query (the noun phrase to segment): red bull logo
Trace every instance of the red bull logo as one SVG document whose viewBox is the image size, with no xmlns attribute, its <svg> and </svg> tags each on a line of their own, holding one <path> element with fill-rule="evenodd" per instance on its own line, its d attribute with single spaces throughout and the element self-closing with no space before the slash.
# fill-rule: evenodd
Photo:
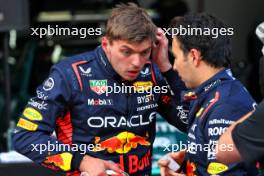
<svg viewBox="0 0 264 176">
<path fill-rule="evenodd" d="M 133 174 L 139 171 L 141 171 L 145 169 L 146 168 L 150 168 L 151 166 L 151 157 L 152 155 L 150 150 L 148 150 L 146 154 L 145 152 L 145 155 L 140 157 L 137 155 L 128 155 L 126 162 L 123 155 L 118 156 L 120 157 L 119 164 L 122 170 L 126 167 L 128 171 L 128 174 Z"/>
<path fill-rule="evenodd" d="M 185 101 L 189 101 L 197 99 L 197 94 L 196 96 L 195 92 L 186 92 L 188 93 L 184 94 L 183 98 Z"/>
<path fill-rule="evenodd" d="M 98 147 L 93 150 L 97 151 L 101 151 L 106 149 L 109 153 L 112 153 L 118 150 L 121 150 L 125 141 L 123 141 L 117 138 L 118 137 L 113 137 L 108 139 L 101 142 L 100 141 L 100 137 L 95 137 L 95 145 L 96 143 Z M 98 145 L 99 143 L 99 147 Z"/>
<path fill-rule="evenodd" d="M 132 149 L 134 149 L 138 147 L 138 145 L 149 146 L 151 145 L 151 143 L 147 141 L 148 135 L 147 133 L 146 136 L 147 137 L 143 137 L 133 134 L 135 133 L 127 132 L 126 131 L 120 133 L 116 136 L 110 138 L 103 141 L 99 141 L 101 140 L 100 137 L 95 137 L 95 143 L 97 147 L 93 150 L 96 151 L 96 152 L 99 151 L 107 150 L 107 152 L 111 153 L 115 152 L 121 154 L 127 153 Z"/>
<path fill-rule="evenodd" d="M 63 153 L 59 154 L 46 157 L 46 160 L 43 162 L 46 164 L 53 165 L 58 168 L 59 168 L 64 171 L 69 171 L 71 168 L 71 164 L 72 154 L 67 152 L 65 153 Z"/>
<path fill-rule="evenodd" d="M 186 170 L 186 176 L 197 176 L 195 174 L 196 168 L 195 164 L 193 162 L 187 161 Z"/>
</svg>

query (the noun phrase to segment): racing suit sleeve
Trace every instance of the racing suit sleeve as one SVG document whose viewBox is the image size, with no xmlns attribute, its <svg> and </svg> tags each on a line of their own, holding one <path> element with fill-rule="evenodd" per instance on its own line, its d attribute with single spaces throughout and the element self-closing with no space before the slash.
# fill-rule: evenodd
<svg viewBox="0 0 264 176">
<path fill-rule="evenodd" d="M 161 88 L 166 87 L 166 91 L 162 92 L 158 103 L 158 113 L 164 118 L 171 124 L 183 132 L 187 132 L 187 130 L 189 106 L 188 104 L 181 101 L 181 92 L 186 89 L 183 82 L 181 80 L 178 75 L 179 74 L 171 69 L 170 70 L 162 74 L 160 74 L 156 75 L 158 81 Z"/>
<path fill-rule="evenodd" d="M 14 131 L 12 139 L 15 150 L 24 155 L 35 162 L 45 166 L 54 170 L 67 171 L 78 169 L 81 160 L 83 156 L 77 152 L 72 152 L 70 143 L 62 147 L 63 142 L 58 140 L 52 133 L 54 132 L 57 120 L 65 116 L 66 110 L 70 105 L 70 101 L 72 94 L 69 82 L 68 85 L 64 74 L 55 66 L 52 67 L 49 77 L 36 90 L 36 96 L 31 98 L 25 108 L 18 121 L 17 126 Z M 72 130 L 72 126 L 68 125 L 67 130 Z"/>
<path fill-rule="evenodd" d="M 202 118 L 206 119 L 206 122 L 202 125 L 201 125 L 199 129 L 202 130 L 205 138 L 203 149 L 207 154 L 207 170 L 208 174 L 221 174 L 221 173 L 226 171 L 227 170 L 231 170 L 233 169 L 231 168 L 236 166 L 236 164 L 225 165 L 221 163 L 219 163 L 216 159 L 216 150 L 227 150 L 229 151 L 233 149 L 232 145 L 221 146 L 218 148 L 216 148 L 218 139 L 224 132 L 227 128 L 241 117 L 249 112 L 253 110 L 253 107 L 245 107 L 245 106 L 238 103 L 234 104 L 226 103 L 224 104 L 219 104 L 215 106 L 211 107 L 213 108 L 208 111 L 208 113 L 197 118 Z M 221 168 L 221 169 L 217 171 L 216 167 L 217 168 Z M 201 114 L 206 111 L 205 109 Z M 238 169 L 237 172 L 239 172 Z"/>
</svg>

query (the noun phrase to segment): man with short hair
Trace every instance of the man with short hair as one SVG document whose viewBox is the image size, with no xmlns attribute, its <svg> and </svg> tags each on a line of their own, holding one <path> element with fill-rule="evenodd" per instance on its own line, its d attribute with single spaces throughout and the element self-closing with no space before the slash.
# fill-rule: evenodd
<svg viewBox="0 0 264 176">
<path fill-rule="evenodd" d="M 130 175 L 151 175 L 151 165 L 152 145 L 154 141 L 156 116 L 158 112 L 172 124 L 184 131 L 186 127 L 186 114 L 182 113 L 183 108 L 174 103 L 179 103 L 180 95 L 179 91 L 183 88 L 179 78 L 172 70 L 170 65 L 161 61 L 168 58 L 168 42 L 160 29 L 155 26 L 145 11 L 134 4 L 122 4 L 113 9 L 106 28 L 106 33 L 102 40 L 101 46 L 92 51 L 68 58 L 52 67 L 49 76 L 43 84 L 37 88 L 37 96 L 30 99 L 19 120 L 13 136 L 14 148 L 34 161 L 52 169 L 64 171 L 71 175 L 79 175 L 81 171 L 92 176 L 107 175 L 111 170 L 120 174 L 124 171 Z M 160 72 L 163 72 L 171 86 L 171 92 L 168 88 L 168 85 Z M 152 59 L 159 64 L 160 71 L 150 58 L 152 50 L 154 54 Z M 44 147 L 57 146 L 53 151 Z M 50 136 L 55 129 L 57 138 Z M 70 144 L 62 149 L 57 147 L 64 144 Z M 172 90 L 175 96 L 170 95 Z M 82 149 L 84 143 L 86 148 Z"/>
<path fill-rule="evenodd" d="M 234 145 L 234 151 L 219 151 L 216 155 L 217 159 L 222 162 L 228 164 L 240 161 L 242 161 L 248 164 L 257 163 L 259 169 L 260 175 L 264 175 L 264 139 L 263 135 L 264 131 L 264 121 L 263 117 L 264 111 L 264 100 L 262 100 L 256 108 L 255 112 L 251 112 L 244 116 L 235 123 L 231 125 L 219 139 L 218 146 L 225 145 Z M 261 89 L 262 95 L 264 95 L 264 47 L 263 45 L 262 52 L 263 56 L 260 58 L 259 73 L 259 77 L 260 77 L 259 81 Z M 256 30 L 256 34 L 263 44 L 264 45 L 264 22 L 263 22 L 257 26 Z"/>
<path fill-rule="evenodd" d="M 185 29 L 188 31 L 185 35 L 176 34 L 173 36 L 172 49 L 175 60 L 173 67 L 178 73 L 181 79 L 190 90 L 185 93 L 183 97 L 185 101 L 190 102 L 190 110 L 188 118 L 188 125 L 187 150 L 168 154 L 172 158 L 178 162 L 181 166 L 177 173 L 169 169 L 169 162 L 161 159 L 159 162 L 161 169 L 161 175 L 185 175 L 189 176 L 194 175 L 225 175 L 240 176 L 249 174 L 246 169 L 243 163 L 237 163 L 230 165 L 225 165 L 216 161 L 216 141 L 226 128 L 243 115 L 253 110 L 255 102 L 241 83 L 233 77 L 230 69 L 228 68 L 231 51 L 230 37 L 226 34 L 220 34 L 216 38 L 214 32 L 216 28 L 219 31 L 228 31 L 225 25 L 219 20 L 213 16 L 201 13 L 203 14 L 191 14 L 175 18 L 172 22 L 172 28 Z M 225 150 L 232 150 L 232 145 L 230 148 L 226 147 Z"/>
</svg>

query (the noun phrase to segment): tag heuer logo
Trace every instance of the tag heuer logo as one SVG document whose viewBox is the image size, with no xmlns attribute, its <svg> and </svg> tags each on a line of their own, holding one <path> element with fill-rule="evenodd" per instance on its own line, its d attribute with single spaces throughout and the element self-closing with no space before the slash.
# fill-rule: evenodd
<svg viewBox="0 0 264 176">
<path fill-rule="evenodd" d="M 107 88 L 107 80 L 89 80 L 91 90 L 93 91 L 99 95 L 100 95 L 106 92 Z"/>
</svg>

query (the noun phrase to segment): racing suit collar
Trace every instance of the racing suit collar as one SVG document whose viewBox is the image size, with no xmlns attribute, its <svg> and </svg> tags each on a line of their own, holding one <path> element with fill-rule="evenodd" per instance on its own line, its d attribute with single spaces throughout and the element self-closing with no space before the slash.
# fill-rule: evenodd
<svg viewBox="0 0 264 176">
<path fill-rule="evenodd" d="M 190 101 L 195 100 L 200 96 L 206 93 L 214 88 L 218 85 L 224 80 L 231 79 L 235 79 L 232 75 L 231 69 L 227 68 L 220 71 L 212 77 L 203 83 L 198 87 L 197 88 L 186 91 L 183 91 L 182 98 L 183 101 Z"/>
<path fill-rule="evenodd" d="M 122 80 L 122 79 L 118 74 L 113 68 L 106 55 L 104 51 L 101 46 L 101 45 L 96 48 L 95 52 L 97 56 L 99 64 L 100 64 L 102 69 L 112 78 L 116 80 L 121 82 Z"/>
</svg>

